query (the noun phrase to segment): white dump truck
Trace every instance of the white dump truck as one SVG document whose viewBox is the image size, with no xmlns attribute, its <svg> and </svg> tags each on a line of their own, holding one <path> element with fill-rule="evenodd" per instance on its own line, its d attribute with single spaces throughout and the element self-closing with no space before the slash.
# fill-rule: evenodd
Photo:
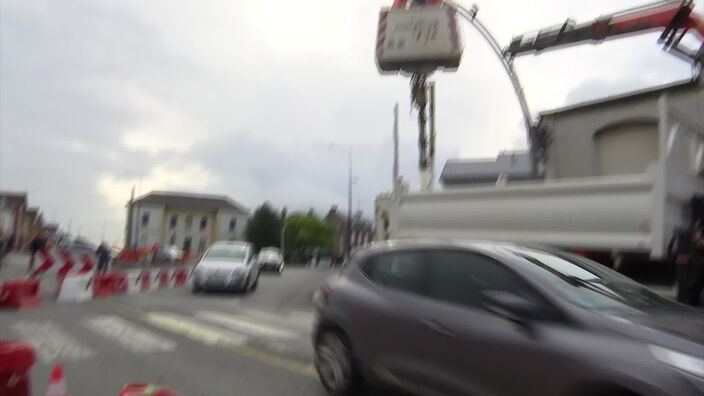
<svg viewBox="0 0 704 396">
<path fill-rule="evenodd" d="M 543 178 L 538 180 L 515 182 L 498 181 L 495 185 L 461 187 L 429 192 L 411 192 L 405 183 L 398 180 L 391 193 L 379 195 L 376 201 L 376 240 L 418 237 L 489 239 L 553 246 L 607 259 L 598 260 L 617 267 L 627 262 L 666 262 L 676 253 L 678 236 L 692 227 L 702 214 L 701 202 L 704 195 L 703 163 L 704 159 L 704 126 L 668 106 L 665 96 L 658 100 L 657 157 L 643 173 L 577 178 Z"/>
</svg>

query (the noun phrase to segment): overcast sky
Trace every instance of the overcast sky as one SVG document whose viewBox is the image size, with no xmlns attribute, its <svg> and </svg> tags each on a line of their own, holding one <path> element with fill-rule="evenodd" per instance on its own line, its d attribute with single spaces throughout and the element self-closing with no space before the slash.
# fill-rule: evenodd
<svg viewBox="0 0 704 396">
<path fill-rule="evenodd" d="M 28 191 L 30 205 L 40 207 L 46 220 L 57 222 L 97 241 L 103 233 L 110 242 L 122 241 L 126 202 L 134 185 L 141 194 L 156 189 L 225 194 L 251 208 L 267 200 L 277 206 L 287 205 L 290 211 L 314 207 L 320 214 L 334 204 L 346 209 L 347 151 L 351 145 L 355 178 L 354 204 L 371 216 L 375 195 L 390 188 L 392 106 L 400 103 L 401 171 L 414 187 L 418 183 L 415 114 L 410 111 L 408 78 L 378 75 L 374 52 L 379 7 L 391 4 L 391 0 L 309 0 L 305 1 L 79 0 L 1 0 L 0 5 L 0 190 Z M 655 33 L 593 46 L 589 45 L 518 59 L 516 63 L 533 113 L 593 98 L 692 77 L 690 65 L 661 51 Z M 438 174 L 447 158 L 494 157 L 499 151 L 526 148 L 520 112 L 509 82 L 493 53 L 469 25 L 463 24 L 464 58 L 457 72 L 434 75 L 437 82 Z M 643 1 L 612 1 L 532 0 L 480 1 L 478 16 L 504 45 L 513 35 L 559 23 L 570 15 L 581 22 Z"/>
</svg>

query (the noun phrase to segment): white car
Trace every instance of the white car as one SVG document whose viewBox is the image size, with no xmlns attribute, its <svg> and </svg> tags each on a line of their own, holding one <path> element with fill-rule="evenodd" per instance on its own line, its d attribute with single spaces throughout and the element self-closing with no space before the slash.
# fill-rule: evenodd
<svg viewBox="0 0 704 396">
<path fill-rule="evenodd" d="M 259 265 L 262 270 L 271 270 L 276 271 L 279 275 L 283 271 L 284 265 L 284 260 L 278 248 L 272 247 L 267 247 L 260 250 L 257 261 Z"/>
<path fill-rule="evenodd" d="M 245 292 L 255 289 L 259 280 L 260 269 L 251 244 L 243 242 L 224 241 L 213 244 L 205 253 L 193 271 L 192 286 L 193 294 L 203 290 L 236 290 Z"/>
</svg>

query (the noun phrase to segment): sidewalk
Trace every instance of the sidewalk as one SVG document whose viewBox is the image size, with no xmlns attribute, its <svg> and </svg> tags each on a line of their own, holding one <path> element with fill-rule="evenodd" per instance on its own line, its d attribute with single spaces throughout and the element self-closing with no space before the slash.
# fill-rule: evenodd
<svg viewBox="0 0 704 396">
<path fill-rule="evenodd" d="M 0 281 L 3 281 L 14 278 L 21 278 L 26 277 L 30 255 L 27 253 L 9 252 L 0 262 Z"/>
<path fill-rule="evenodd" d="M 29 253 L 9 252 L 2 260 L 0 264 L 0 284 L 7 280 L 13 279 L 24 278 L 27 276 L 28 265 L 30 257 Z M 47 275 L 39 278 L 41 283 L 41 293 L 44 298 L 53 300 L 57 285 L 56 275 Z M 35 268 L 39 265 L 36 261 L 35 263 Z"/>
</svg>

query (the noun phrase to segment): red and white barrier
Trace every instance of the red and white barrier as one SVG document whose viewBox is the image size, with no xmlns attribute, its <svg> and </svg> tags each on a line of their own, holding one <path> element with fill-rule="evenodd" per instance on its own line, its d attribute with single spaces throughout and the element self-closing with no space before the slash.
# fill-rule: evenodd
<svg viewBox="0 0 704 396">
<path fill-rule="evenodd" d="M 31 344 L 19 342 L 13 342 L 0 340 L 0 395 L 17 396 L 31 396 L 31 386 L 30 369 L 34 365 L 36 358 L 34 348 Z"/>
<path fill-rule="evenodd" d="M 73 252 L 62 249 L 54 248 L 48 250 L 40 251 L 35 259 L 39 259 L 41 264 L 32 272 L 31 277 L 39 276 L 47 274 L 57 274 L 58 277 L 61 278 L 69 274 L 82 274 L 92 272 L 95 267 L 95 254 L 86 252 Z"/>
<path fill-rule="evenodd" d="M 86 273 L 70 273 L 61 277 L 56 294 L 58 302 L 79 302 L 116 295 L 144 293 L 159 289 L 186 286 L 191 273 L 190 268 L 184 267 L 176 267 L 174 268 L 161 268 L 99 273 L 90 272 Z"/>
<path fill-rule="evenodd" d="M 141 270 L 131 270 L 126 272 L 127 286 L 127 294 L 136 294 L 142 292 L 142 285 Z"/>
<path fill-rule="evenodd" d="M 19 309 L 29 308 L 38 306 L 41 302 L 40 284 L 38 280 L 34 279 L 13 279 L 3 282 L 0 288 L 0 307 Z"/>
<path fill-rule="evenodd" d="M 92 279 L 93 275 L 92 273 L 87 273 L 85 274 L 70 274 L 66 276 L 60 281 L 57 296 L 57 301 L 62 302 L 69 302 L 74 303 L 81 302 L 92 299 L 93 297 Z"/>
</svg>

